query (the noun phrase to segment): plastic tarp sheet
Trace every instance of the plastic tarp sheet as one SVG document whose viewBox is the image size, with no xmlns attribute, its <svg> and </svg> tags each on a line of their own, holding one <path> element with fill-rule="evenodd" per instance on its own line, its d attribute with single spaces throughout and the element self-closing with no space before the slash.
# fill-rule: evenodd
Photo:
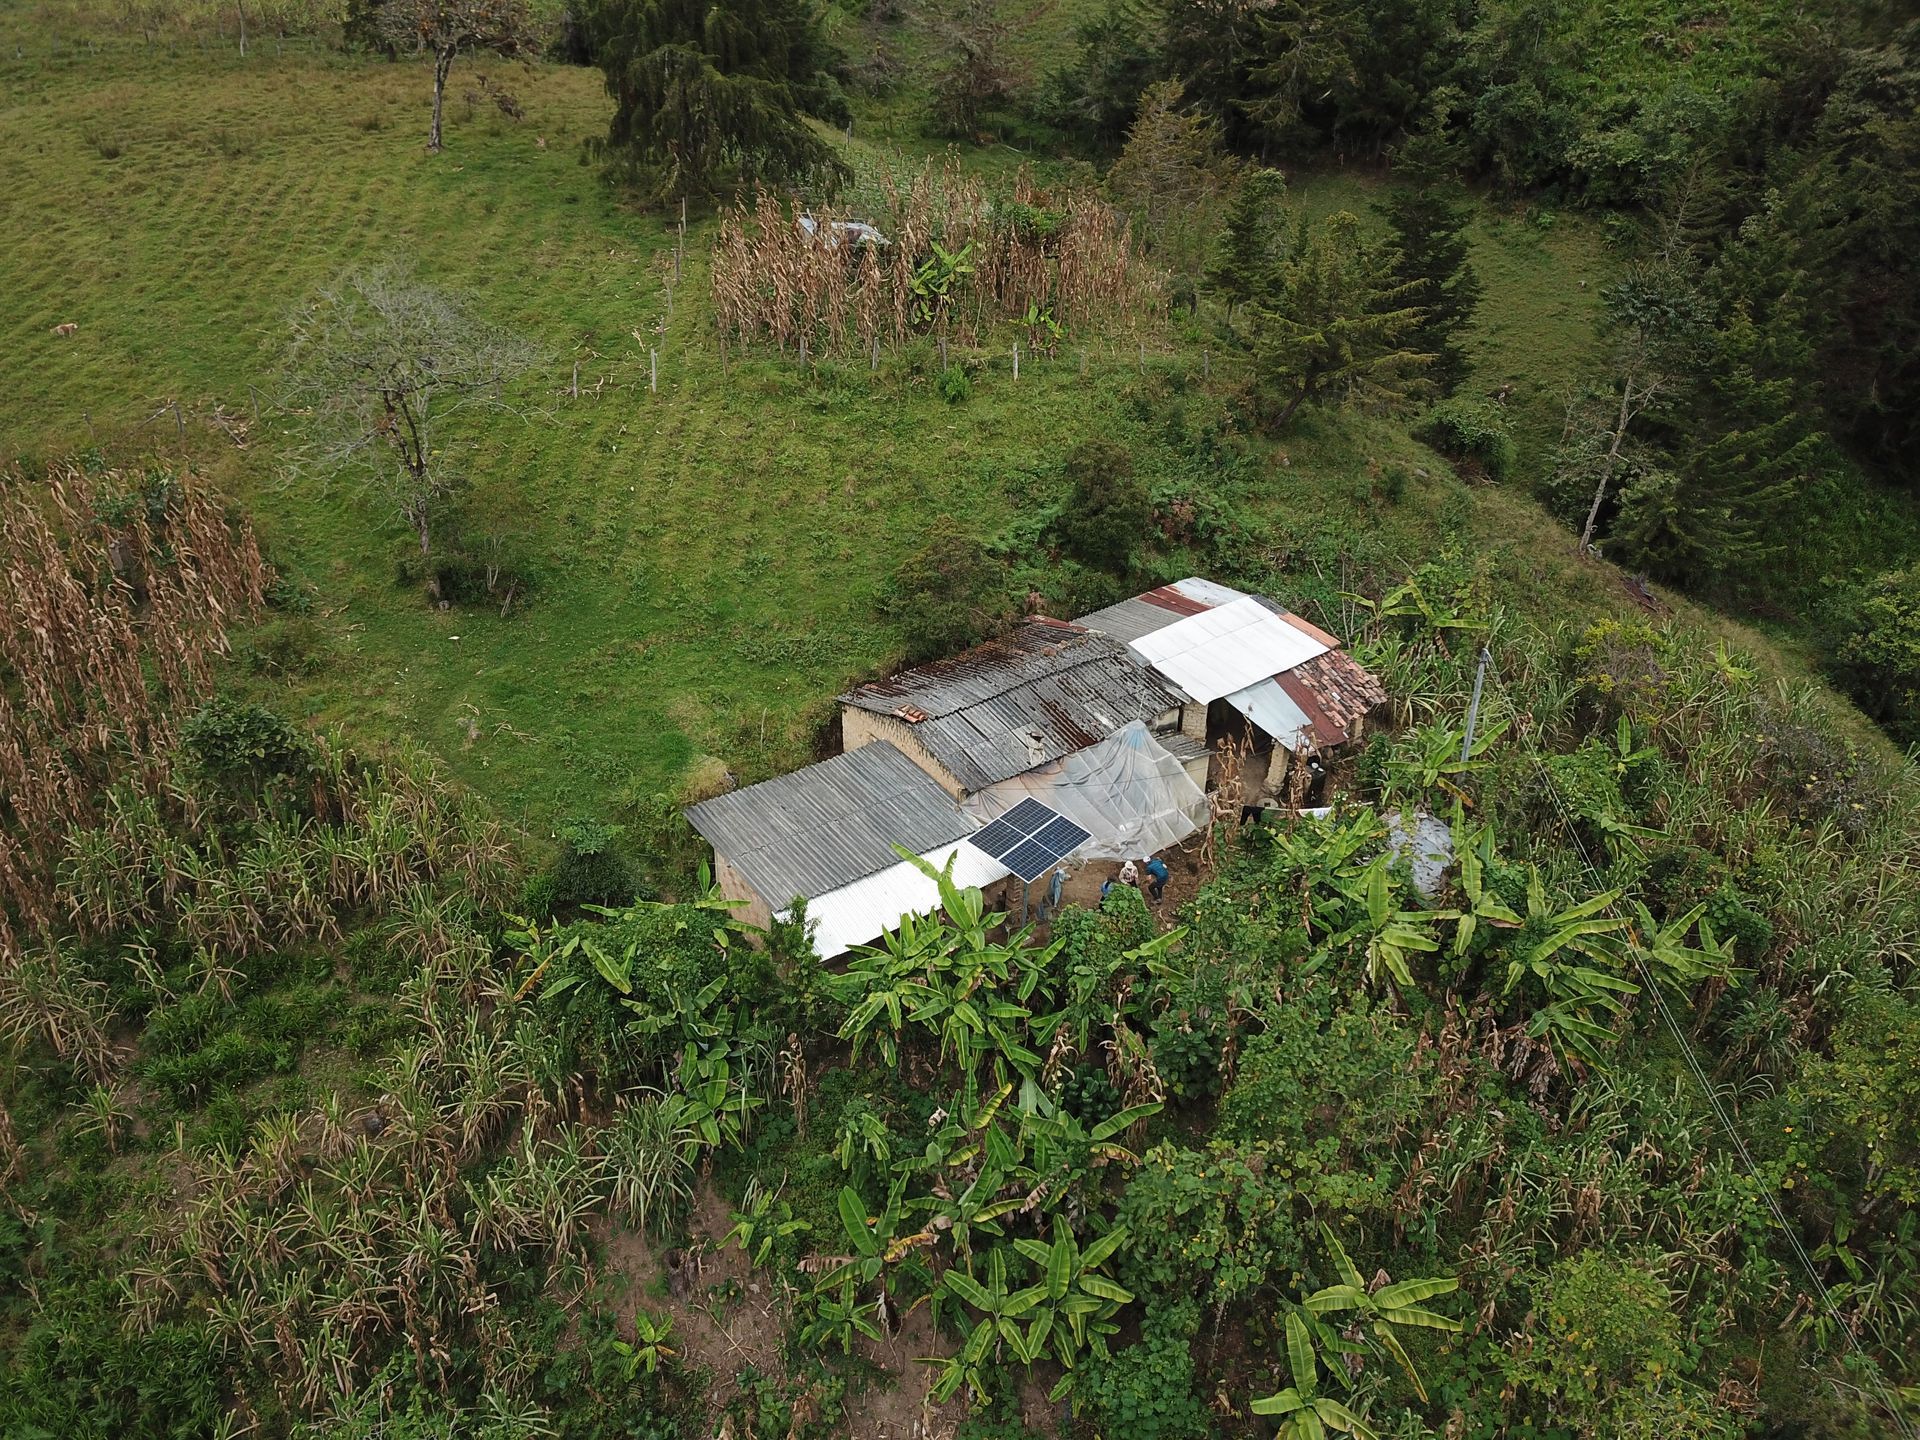
<svg viewBox="0 0 1920 1440">
<path fill-rule="evenodd" d="M 938 884 L 905 860 L 807 902 L 806 909 L 809 933 L 818 957 L 828 960 L 858 945 L 875 941 L 883 932 L 898 928 L 903 916 L 929 914 L 940 907 Z M 982 887 L 1008 875 L 1006 867 L 971 845 L 957 840 L 921 856 L 937 868 L 943 868 L 953 856 L 953 880 L 962 887 Z"/>
<path fill-rule="evenodd" d="M 1326 651 L 1330 647 L 1292 625 L 1250 596 L 1187 617 L 1133 641 L 1130 648 L 1145 662 L 1198 703 L 1207 703 L 1286 671 Z"/>
<path fill-rule="evenodd" d="M 1077 823 L 1092 836 L 1073 852 L 1073 860 L 1139 859 L 1175 845 L 1207 824 L 1211 814 L 1208 799 L 1187 773 L 1181 762 L 1156 740 L 1141 721 L 1133 721 L 1095 745 L 992 786 L 961 801 L 961 809 L 981 826 L 1005 813 L 1027 797 L 1037 800 Z"/>
</svg>

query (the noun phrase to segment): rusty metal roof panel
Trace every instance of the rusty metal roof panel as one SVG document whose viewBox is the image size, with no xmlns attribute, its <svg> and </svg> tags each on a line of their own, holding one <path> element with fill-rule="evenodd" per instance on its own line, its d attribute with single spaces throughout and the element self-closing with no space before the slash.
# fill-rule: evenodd
<svg viewBox="0 0 1920 1440">
<path fill-rule="evenodd" d="M 909 705 L 927 718 L 909 722 L 915 737 L 970 793 L 1096 743 L 1133 720 L 1149 720 L 1178 705 L 1179 697 L 1139 664 L 1117 638 L 1056 621 L 1029 621 L 1007 637 L 978 646 L 960 655 L 861 686 L 840 697 L 844 704 L 893 715 Z"/>
<path fill-rule="evenodd" d="M 921 854 L 971 833 L 973 825 L 942 787 L 893 745 L 880 740 L 831 759 L 692 806 L 686 812 L 692 824 L 776 910 L 798 895 L 810 898 L 844 886 L 901 862 L 894 844 Z"/>
</svg>

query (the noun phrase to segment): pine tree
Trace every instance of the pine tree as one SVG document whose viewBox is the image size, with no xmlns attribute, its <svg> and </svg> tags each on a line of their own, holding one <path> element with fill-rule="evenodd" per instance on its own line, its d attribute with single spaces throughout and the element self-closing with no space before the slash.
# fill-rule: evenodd
<svg viewBox="0 0 1920 1440">
<path fill-rule="evenodd" d="M 1180 81 L 1165 81 L 1150 87 L 1141 98 L 1139 115 L 1130 128 L 1125 148 L 1109 173 L 1108 185 L 1116 200 L 1133 215 L 1137 234 L 1143 235 L 1162 265 L 1191 274 L 1205 253 L 1207 239 L 1216 226 L 1220 201 L 1232 182 L 1234 166 L 1221 150 L 1219 126 L 1208 116 L 1186 105 Z"/>
<path fill-rule="evenodd" d="M 1284 217 L 1285 179 L 1277 170 L 1257 169 L 1245 176 L 1236 192 L 1212 262 L 1202 277 L 1207 288 L 1225 299 L 1230 314 L 1240 306 L 1266 291 L 1271 283 L 1276 234 Z"/>
<path fill-rule="evenodd" d="M 1414 182 L 1410 188 L 1397 191 L 1380 210 L 1393 235 L 1396 254 L 1393 271 L 1399 280 L 1415 287 L 1412 292 L 1426 315 L 1411 338 L 1415 348 L 1434 357 L 1428 375 L 1443 395 L 1452 393 L 1465 377 L 1469 365 L 1460 343 L 1484 291 L 1467 258 L 1469 247 L 1464 231 L 1471 211 L 1447 195 L 1444 160 L 1437 145 L 1422 135 L 1406 146 L 1395 169 Z"/>
<path fill-rule="evenodd" d="M 725 5 L 698 0 L 593 0 L 588 25 L 615 109 L 605 146 L 616 171 L 659 196 L 715 193 L 731 182 L 845 178 L 846 168 L 805 117 L 845 119 L 845 102 L 827 71 L 832 56 L 816 10 L 805 0 L 730 0 Z"/>
<path fill-rule="evenodd" d="M 1357 217 L 1342 211 L 1313 226 L 1303 217 L 1296 221 L 1285 252 L 1272 264 L 1270 284 L 1247 308 L 1251 313 L 1250 340 L 1258 386 L 1267 405 L 1277 407 L 1272 427 L 1284 428 L 1305 403 L 1392 403 L 1403 399 L 1432 358 L 1414 348 L 1410 340 L 1425 315 L 1413 298 L 1414 287 L 1394 277 L 1387 253 L 1362 238 Z"/>
</svg>

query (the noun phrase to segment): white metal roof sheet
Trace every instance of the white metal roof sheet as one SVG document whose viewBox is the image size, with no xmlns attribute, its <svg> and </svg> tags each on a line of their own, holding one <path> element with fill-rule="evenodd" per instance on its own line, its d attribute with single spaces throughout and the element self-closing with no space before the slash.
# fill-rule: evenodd
<svg viewBox="0 0 1920 1440">
<path fill-rule="evenodd" d="M 1174 583 L 1170 588 L 1195 602 L 1211 607 L 1220 607 L 1249 597 L 1246 593 L 1221 583 L 1202 577 L 1195 576 Z"/>
<path fill-rule="evenodd" d="M 1328 646 L 1294 627 L 1252 597 L 1244 597 L 1180 620 L 1130 643 L 1135 654 L 1197 702 L 1207 703 L 1279 674 L 1327 650 Z"/>
<path fill-rule="evenodd" d="M 1226 701 L 1262 729 L 1284 748 L 1297 749 L 1312 739 L 1312 721 L 1273 678 L 1267 678 L 1225 696 Z"/>
<path fill-rule="evenodd" d="M 817 956 L 827 960 L 859 945 L 874 941 L 884 932 L 898 927 L 903 916 L 928 914 L 940 907 L 938 883 L 904 860 L 852 883 L 808 900 L 806 908 L 809 929 Z M 940 869 L 954 856 L 953 879 L 961 887 L 978 887 L 993 883 L 1011 873 L 1002 864 L 970 844 L 956 842 L 924 853 L 923 858 Z"/>
</svg>

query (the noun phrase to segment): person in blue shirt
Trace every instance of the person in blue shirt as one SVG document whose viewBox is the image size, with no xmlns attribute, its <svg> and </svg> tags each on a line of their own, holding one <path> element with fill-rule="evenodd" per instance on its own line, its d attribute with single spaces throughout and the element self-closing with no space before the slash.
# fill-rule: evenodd
<svg viewBox="0 0 1920 1440">
<path fill-rule="evenodd" d="M 1038 907 L 1039 918 L 1044 922 L 1057 913 L 1061 905 L 1066 877 L 1064 868 L 1056 868 L 1053 872 L 1049 885 Z"/>
<path fill-rule="evenodd" d="M 1170 876 L 1168 866 L 1159 857 L 1150 857 L 1144 863 L 1143 868 L 1147 877 L 1147 894 L 1150 901 L 1158 903 L 1161 899 Z"/>
</svg>

